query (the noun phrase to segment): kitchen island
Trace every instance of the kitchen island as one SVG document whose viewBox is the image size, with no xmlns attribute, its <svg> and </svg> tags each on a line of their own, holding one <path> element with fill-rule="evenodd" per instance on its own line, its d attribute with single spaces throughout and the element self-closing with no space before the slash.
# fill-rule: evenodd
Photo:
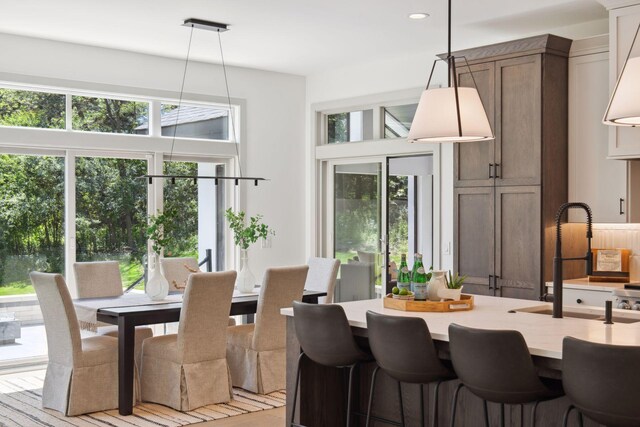
<svg viewBox="0 0 640 427">
<path fill-rule="evenodd" d="M 557 379 L 561 378 L 562 362 L 562 341 L 566 335 L 595 342 L 622 345 L 640 345 L 640 322 L 640 313 L 614 309 L 614 325 L 606 325 L 601 321 L 583 317 L 596 317 L 602 310 L 598 308 L 565 308 L 566 317 L 554 320 L 551 315 L 537 313 L 551 309 L 551 303 L 475 295 L 475 308 L 471 311 L 451 313 L 410 313 L 384 308 L 381 299 L 342 303 L 355 337 L 363 348 L 367 346 L 366 312 L 370 310 L 389 315 L 419 317 L 425 319 L 442 359 L 448 359 L 448 328 L 451 323 L 486 329 L 512 329 L 522 333 L 541 375 Z M 302 424 L 315 427 L 343 425 L 345 417 L 346 384 L 344 372 L 315 364 L 306 359 L 303 362 L 297 417 Z M 396 382 L 382 374 L 377 382 L 373 407 L 375 416 L 398 422 L 400 417 Z M 465 390 L 460 395 L 455 425 L 473 426 L 482 424 L 482 401 Z M 281 313 L 287 317 L 287 390 L 293 391 L 297 361 L 300 350 L 295 334 L 293 309 L 283 309 Z M 561 425 L 562 414 L 568 405 L 567 398 L 543 403 L 538 407 L 537 426 Z M 376 364 L 362 365 L 356 384 L 353 405 L 357 412 L 365 413 L 371 374 Z M 418 385 L 402 384 L 406 425 L 419 425 L 419 389 Z M 456 380 L 441 385 L 438 413 L 440 425 L 447 425 L 450 421 L 450 404 Z M 506 425 L 521 425 L 521 416 L 529 424 L 530 404 L 523 408 L 516 406 L 506 408 Z M 425 409 L 433 406 L 433 385 L 424 389 Z M 490 404 L 490 417 L 494 426 L 499 420 L 499 405 Z M 293 395 L 291 392 L 287 396 L 289 417 Z M 364 425 L 364 417 L 357 417 L 355 425 Z M 383 426 L 392 424 L 376 421 L 372 425 Z M 577 417 L 572 417 L 569 425 L 577 425 Z M 569 317 L 569 310 L 581 318 Z M 586 420 L 585 426 L 597 425 Z"/>
</svg>

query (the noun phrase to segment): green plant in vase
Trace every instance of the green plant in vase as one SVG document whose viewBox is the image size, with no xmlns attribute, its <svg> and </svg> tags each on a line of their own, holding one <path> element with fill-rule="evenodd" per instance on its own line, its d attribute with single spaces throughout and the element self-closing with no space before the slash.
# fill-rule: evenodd
<svg viewBox="0 0 640 427">
<path fill-rule="evenodd" d="M 256 284 L 256 280 L 249 267 L 248 262 L 247 249 L 253 244 L 257 242 L 259 238 L 267 239 L 269 235 L 275 235 L 274 231 L 261 221 L 264 216 L 260 215 L 249 217 L 247 223 L 247 217 L 244 211 L 235 212 L 230 208 L 225 211 L 225 216 L 234 235 L 234 243 L 241 249 L 242 269 L 238 275 L 236 285 L 239 291 L 248 293 L 252 291 Z"/>
<path fill-rule="evenodd" d="M 450 289 L 461 289 L 463 284 L 467 277 L 466 275 L 464 276 L 459 276 L 459 273 L 455 273 L 455 275 L 452 275 L 452 273 L 450 269 L 448 273 L 447 288 Z"/>
<path fill-rule="evenodd" d="M 152 249 L 154 253 L 149 265 L 149 270 L 147 280 L 145 284 L 145 293 L 153 300 L 164 300 L 167 296 L 169 292 L 169 283 L 163 275 L 159 266 L 159 258 L 169 243 L 168 232 L 175 220 L 176 212 L 173 210 L 166 210 L 158 214 L 149 216 L 147 230 L 147 237 L 151 242 Z"/>
</svg>

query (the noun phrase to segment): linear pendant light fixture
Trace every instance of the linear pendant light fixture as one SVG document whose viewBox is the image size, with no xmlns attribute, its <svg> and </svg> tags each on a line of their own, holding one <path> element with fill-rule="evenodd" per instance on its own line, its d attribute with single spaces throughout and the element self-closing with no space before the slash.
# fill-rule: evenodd
<svg viewBox="0 0 640 427">
<path fill-rule="evenodd" d="M 174 149 L 176 134 L 178 128 L 188 64 L 193 36 L 193 29 L 199 29 L 217 32 L 219 45 L 227 98 L 229 111 L 229 125 L 233 136 L 232 140 L 235 146 L 239 169 L 239 176 L 212 176 L 188 175 L 147 174 L 140 177 L 147 179 L 150 186 L 153 182 L 153 179 L 170 179 L 173 184 L 178 179 L 184 179 L 193 180 L 194 184 L 199 179 L 213 179 L 218 186 L 219 180 L 232 180 L 236 186 L 242 181 L 253 181 L 256 187 L 260 181 L 267 181 L 267 179 L 260 177 L 247 177 L 243 176 L 235 129 L 233 109 L 231 103 L 227 74 L 220 33 L 229 31 L 228 25 L 220 23 L 198 19 L 191 18 L 185 20 L 182 25 L 191 28 L 181 87 L 179 100 L 174 128 L 169 161 L 171 161 Z"/>
<path fill-rule="evenodd" d="M 495 138 L 478 92 L 473 75 L 469 67 L 474 87 L 459 87 L 458 78 L 456 72 L 456 59 L 451 53 L 451 0 L 448 0 L 448 53 L 446 59 L 449 73 L 448 80 L 448 87 L 428 89 L 430 84 L 436 64 L 442 60 L 438 59 L 434 61 L 426 87 L 421 96 L 408 137 L 409 142 L 425 142 L 432 143 L 455 142 L 466 142 L 488 140 Z"/>
<path fill-rule="evenodd" d="M 640 125 L 640 57 L 630 58 L 640 30 L 640 25 L 639 25 L 634 37 L 623 67 L 617 81 L 602 122 L 607 125 L 628 126 L 634 127 Z"/>
</svg>

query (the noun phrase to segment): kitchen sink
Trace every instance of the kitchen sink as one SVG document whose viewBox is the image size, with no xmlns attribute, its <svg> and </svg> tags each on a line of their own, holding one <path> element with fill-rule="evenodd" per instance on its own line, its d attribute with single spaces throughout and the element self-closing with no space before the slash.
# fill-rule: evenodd
<svg viewBox="0 0 640 427">
<path fill-rule="evenodd" d="M 563 311 L 563 317 L 568 318 L 574 318 L 591 320 L 604 321 L 604 311 L 596 308 L 592 309 L 587 309 L 565 308 Z M 546 306 L 540 306 L 514 310 L 514 312 L 523 312 L 535 314 L 549 315 L 553 314 L 552 307 L 544 305 Z M 640 316 L 636 315 L 617 314 L 616 312 L 612 319 L 614 323 L 619 323 L 628 324 L 640 322 Z"/>
</svg>

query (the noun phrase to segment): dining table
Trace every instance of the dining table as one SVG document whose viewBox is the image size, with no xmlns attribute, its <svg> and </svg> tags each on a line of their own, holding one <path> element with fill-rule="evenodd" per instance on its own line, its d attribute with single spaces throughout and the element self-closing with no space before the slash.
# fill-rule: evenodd
<svg viewBox="0 0 640 427">
<path fill-rule="evenodd" d="M 86 298 L 73 300 L 77 311 L 86 310 L 87 306 L 96 310 L 96 321 L 118 326 L 118 389 L 119 415 L 129 415 L 133 414 L 134 380 L 135 371 L 134 360 L 134 353 L 135 331 L 136 326 L 169 323 L 179 321 L 182 304 L 181 298 L 168 299 L 164 302 L 150 301 L 146 304 L 138 298 L 130 298 L 135 304 L 127 305 L 127 293 L 121 297 L 115 298 Z M 241 315 L 251 323 L 257 310 L 259 291 L 246 294 L 234 293 L 230 310 L 230 316 Z M 318 303 L 318 298 L 326 296 L 326 292 L 320 291 L 304 290 L 303 301 L 309 303 Z"/>
</svg>

